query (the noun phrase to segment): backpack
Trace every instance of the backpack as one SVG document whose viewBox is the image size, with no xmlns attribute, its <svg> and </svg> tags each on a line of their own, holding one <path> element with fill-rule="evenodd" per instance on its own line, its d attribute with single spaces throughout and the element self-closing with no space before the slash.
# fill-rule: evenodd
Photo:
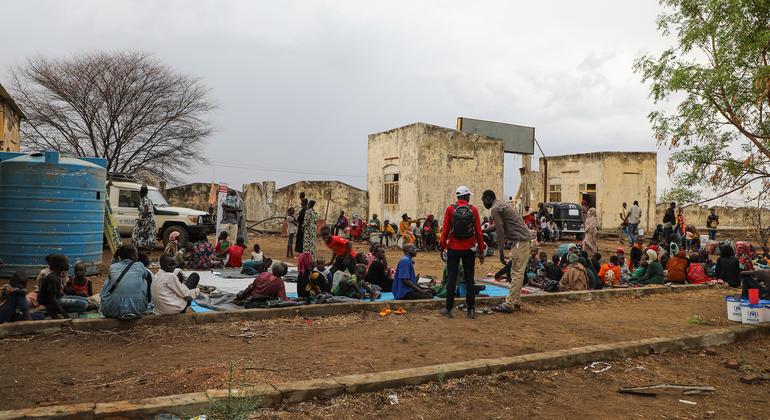
<svg viewBox="0 0 770 420">
<path fill-rule="evenodd" d="M 475 217 L 469 205 L 459 206 L 455 204 L 454 207 L 455 209 L 452 220 L 452 235 L 458 239 L 465 239 L 473 237 L 475 233 Z"/>
</svg>

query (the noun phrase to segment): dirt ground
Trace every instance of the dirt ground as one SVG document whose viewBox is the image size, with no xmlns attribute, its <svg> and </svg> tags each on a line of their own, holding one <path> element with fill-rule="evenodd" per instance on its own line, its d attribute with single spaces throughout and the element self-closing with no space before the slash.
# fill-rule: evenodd
<svg viewBox="0 0 770 420">
<path fill-rule="evenodd" d="M 266 380 L 277 382 L 397 369 L 489 357 L 509 356 L 588 345 L 703 331 L 727 325 L 723 296 L 729 292 L 725 289 L 708 290 L 597 302 L 581 302 L 547 305 L 525 305 L 523 311 L 513 315 L 483 315 L 473 321 L 461 316 L 451 320 L 443 318 L 435 311 L 419 311 L 381 318 L 375 312 L 313 319 L 302 318 L 211 324 L 199 326 L 140 327 L 124 331 L 73 332 L 2 339 L 0 346 L 6 364 L 0 384 L 0 407 L 13 408 L 90 401 L 105 401 L 149 397 L 226 387 L 231 369 L 239 386 Z"/>
<path fill-rule="evenodd" d="M 296 404 L 273 409 L 263 409 L 255 412 L 251 418 L 292 419 L 321 418 L 434 419 L 457 418 L 492 419 L 527 418 L 647 418 L 668 419 L 739 418 L 766 419 L 770 410 L 770 382 L 759 384 L 744 384 L 738 379 L 752 372 L 770 372 L 770 337 L 764 336 L 744 343 L 721 346 L 710 349 L 645 356 L 611 362 L 611 369 L 601 373 L 595 373 L 583 366 L 551 371 L 524 371 L 508 372 L 492 376 L 475 376 L 375 393 L 342 396 L 329 400 Z M 687 395 L 674 391 L 662 392 L 654 397 L 630 395 L 616 393 L 620 387 L 646 385 L 659 383 L 712 385 L 717 391 L 710 395 Z M 722 361 L 733 358 L 742 363 L 739 369 L 728 369 Z M 393 405 L 387 400 L 390 393 L 397 396 L 398 404 Z M 682 403 L 681 399 L 695 404 Z"/>
</svg>

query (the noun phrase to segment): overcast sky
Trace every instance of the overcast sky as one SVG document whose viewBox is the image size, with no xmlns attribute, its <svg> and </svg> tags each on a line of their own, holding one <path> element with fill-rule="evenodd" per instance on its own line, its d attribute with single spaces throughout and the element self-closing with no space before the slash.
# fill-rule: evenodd
<svg viewBox="0 0 770 420">
<path fill-rule="evenodd" d="M 0 39 L 0 83 L 8 81 L 8 67 L 36 54 L 58 56 L 94 50 L 144 50 L 185 73 L 202 78 L 219 109 L 212 117 L 217 130 L 205 150 L 212 166 L 191 169 L 185 180 L 207 182 L 214 180 L 236 186 L 253 181 L 274 180 L 281 186 L 299 180 L 338 180 L 366 189 L 367 135 L 419 121 L 453 128 L 458 115 L 536 127 L 537 137 L 546 155 L 612 150 L 631 151 L 657 151 L 646 116 L 653 108 L 646 89 L 632 70 L 633 59 L 647 52 L 660 53 L 668 44 L 656 31 L 655 19 L 661 10 L 656 1 L 427 1 L 178 1 L 28 0 L 3 4 L 3 35 Z M 518 186 L 518 162 L 506 157 L 506 194 L 512 194 Z M 666 148 L 658 155 L 658 191 L 669 185 L 665 170 Z"/>
</svg>

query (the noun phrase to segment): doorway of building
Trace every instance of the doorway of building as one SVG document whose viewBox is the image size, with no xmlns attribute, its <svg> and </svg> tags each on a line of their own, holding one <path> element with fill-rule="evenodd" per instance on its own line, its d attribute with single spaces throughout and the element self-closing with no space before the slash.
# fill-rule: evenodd
<svg viewBox="0 0 770 420">
<path fill-rule="evenodd" d="M 579 184 L 579 198 L 581 206 L 585 200 L 588 208 L 597 208 L 596 195 L 596 184 Z"/>
</svg>

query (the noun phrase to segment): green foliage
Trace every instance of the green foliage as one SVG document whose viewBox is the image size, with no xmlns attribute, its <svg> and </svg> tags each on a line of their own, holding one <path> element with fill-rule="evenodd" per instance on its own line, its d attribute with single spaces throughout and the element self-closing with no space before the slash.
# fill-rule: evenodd
<svg viewBox="0 0 770 420">
<path fill-rule="evenodd" d="M 212 401 L 207 412 L 208 417 L 212 419 L 245 420 L 260 407 L 261 397 L 250 395 L 237 395 L 233 388 L 234 378 L 234 367 L 232 361 L 229 366 L 228 385 L 228 394 L 226 399 Z"/>
<path fill-rule="evenodd" d="M 677 44 L 656 57 L 648 55 L 640 57 L 633 67 L 650 86 L 650 94 L 656 103 L 679 102 L 672 111 L 658 110 L 648 114 L 657 142 L 674 150 L 669 165 L 669 175 L 676 175 L 680 187 L 706 187 L 723 194 L 744 189 L 751 184 L 761 183 L 767 189 L 770 175 L 770 1 L 746 0 L 659 0 L 665 11 L 658 19 L 658 27 L 663 35 L 676 37 Z"/>
<path fill-rule="evenodd" d="M 696 191 L 691 189 L 685 188 L 674 188 L 669 190 L 664 190 L 661 199 L 658 201 L 665 203 L 676 202 L 678 205 L 683 206 L 688 204 L 695 203 L 701 200 L 701 195 Z"/>
<path fill-rule="evenodd" d="M 703 324 L 703 322 L 702 318 L 698 315 L 691 315 L 693 316 L 689 317 L 688 322 L 689 325 L 698 325 Z"/>
<path fill-rule="evenodd" d="M 438 372 L 437 378 L 437 382 L 439 386 L 443 386 L 445 384 L 446 380 L 446 372 L 442 370 Z"/>
</svg>

